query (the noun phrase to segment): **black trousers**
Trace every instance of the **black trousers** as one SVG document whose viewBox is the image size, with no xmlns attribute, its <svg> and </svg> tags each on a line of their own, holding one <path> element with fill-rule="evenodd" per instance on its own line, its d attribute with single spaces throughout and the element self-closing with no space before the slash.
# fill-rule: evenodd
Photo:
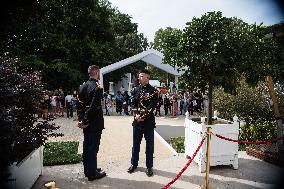
<svg viewBox="0 0 284 189">
<path fill-rule="evenodd" d="M 139 158 L 140 146 L 143 135 L 146 141 L 146 167 L 148 168 L 152 168 L 153 166 L 153 162 L 154 144 L 154 126 L 146 125 L 148 126 L 143 129 L 138 128 L 134 126 L 133 127 L 133 140 L 132 153 L 131 164 L 134 166 L 138 166 Z"/>
<path fill-rule="evenodd" d="M 99 150 L 100 141 L 101 137 L 102 131 L 101 129 L 96 129 L 96 128 L 89 125 L 88 127 L 83 130 L 84 134 L 83 149 L 83 157 L 84 173 L 86 177 L 95 176 L 95 172 L 97 168 L 97 154 Z"/>
<path fill-rule="evenodd" d="M 66 108 L 67 118 L 69 118 L 69 115 L 72 119 L 73 115 L 73 107 L 69 102 L 66 104 Z"/>
</svg>

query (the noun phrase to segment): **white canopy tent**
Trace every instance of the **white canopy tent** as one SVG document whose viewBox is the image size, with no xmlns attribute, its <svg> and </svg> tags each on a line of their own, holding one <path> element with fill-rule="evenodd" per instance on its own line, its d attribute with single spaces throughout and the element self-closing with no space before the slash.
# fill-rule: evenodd
<svg viewBox="0 0 284 189">
<path fill-rule="evenodd" d="M 175 82 L 177 82 L 178 78 L 181 74 L 177 71 L 177 68 L 175 68 L 167 64 L 163 64 L 163 57 L 164 57 L 162 53 L 158 51 L 153 49 L 149 49 L 133 56 L 107 66 L 100 69 L 100 85 L 103 86 L 103 75 L 111 72 L 118 69 L 141 60 L 158 68 L 162 70 L 175 76 Z"/>
</svg>

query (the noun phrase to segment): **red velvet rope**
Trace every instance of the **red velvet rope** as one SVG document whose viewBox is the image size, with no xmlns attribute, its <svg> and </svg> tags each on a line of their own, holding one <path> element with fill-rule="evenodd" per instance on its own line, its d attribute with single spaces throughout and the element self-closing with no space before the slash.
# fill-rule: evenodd
<svg viewBox="0 0 284 189">
<path fill-rule="evenodd" d="M 188 167 L 191 163 L 195 157 L 197 153 L 200 149 L 204 142 L 206 138 L 205 136 L 200 143 L 198 147 L 194 153 L 192 157 L 182 169 L 173 180 L 168 183 L 162 187 L 162 189 L 166 189 L 176 181 L 183 173 Z"/>
<path fill-rule="evenodd" d="M 223 139 L 229 141 L 236 142 L 240 144 L 263 144 L 275 142 L 284 138 L 284 137 L 274 138 L 264 141 L 250 141 L 236 140 L 232 139 L 216 134 L 211 133 L 221 139 Z"/>
<path fill-rule="evenodd" d="M 229 141 L 236 142 L 240 144 L 263 144 L 275 142 L 279 140 L 284 139 L 284 135 L 283 137 L 275 138 L 270 139 L 265 141 L 250 141 L 236 140 L 229 138 L 216 134 L 212 133 L 214 135 L 221 139 L 223 139 Z M 206 138 L 205 136 L 200 143 L 198 147 L 194 153 L 192 157 L 182 169 L 173 180 L 168 183 L 162 187 L 162 189 L 166 189 L 176 181 L 183 173 L 188 167 L 191 163 L 195 157 L 197 153 L 200 149 L 204 142 Z"/>
</svg>

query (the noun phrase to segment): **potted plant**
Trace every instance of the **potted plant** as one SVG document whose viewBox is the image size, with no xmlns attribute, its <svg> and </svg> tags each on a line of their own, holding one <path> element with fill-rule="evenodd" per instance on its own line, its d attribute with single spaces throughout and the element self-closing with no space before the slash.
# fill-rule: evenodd
<svg viewBox="0 0 284 189">
<path fill-rule="evenodd" d="M 42 151 L 41 147 L 50 136 L 58 136 L 59 134 L 50 133 L 58 128 L 47 120 L 39 120 L 35 115 L 37 111 L 37 102 L 42 97 L 43 91 L 43 86 L 41 82 L 39 73 L 31 70 L 23 70 L 21 73 L 17 71 L 15 64 L 15 59 L 4 57 L 0 57 L 0 86 L 0 101 L 1 105 L 0 116 L 0 144 L 1 164 L 0 168 L 1 176 L 1 182 L 5 182 L 7 187 L 15 186 L 23 188 L 30 188 L 37 178 L 41 173 L 42 165 Z M 26 163 L 26 160 L 32 160 L 33 162 Z"/>
<path fill-rule="evenodd" d="M 223 165 L 232 165 L 234 169 L 238 169 L 238 144 L 229 141 L 225 141 L 219 138 L 214 135 L 211 135 L 211 139 L 210 144 L 211 142 L 210 155 L 210 166 Z M 188 157 L 192 156 L 199 145 L 207 130 L 208 125 L 206 125 L 206 117 L 196 118 L 190 118 L 187 111 L 185 121 L 185 139 L 184 143 L 185 151 L 185 156 Z M 238 117 L 234 116 L 233 122 L 218 118 L 215 115 L 214 124 L 210 125 L 212 133 L 216 134 L 236 140 L 238 139 L 239 131 L 239 126 Z M 205 172 L 206 164 L 206 158 L 207 148 L 206 144 L 203 144 L 194 159 L 195 162 L 198 163 L 200 172 Z"/>
</svg>

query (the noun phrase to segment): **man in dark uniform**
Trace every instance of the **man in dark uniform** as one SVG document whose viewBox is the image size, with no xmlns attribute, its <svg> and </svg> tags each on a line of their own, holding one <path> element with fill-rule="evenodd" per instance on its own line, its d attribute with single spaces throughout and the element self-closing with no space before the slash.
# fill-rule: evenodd
<svg viewBox="0 0 284 189">
<path fill-rule="evenodd" d="M 90 77 L 89 80 L 80 86 L 78 96 L 79 100 L 78 113 L 78 121 L 79 119 L 78 127 L 83 128 L 84 137 L 83 148 L 83 157 L 84 173 L 90 182 L 91 181 L 102 178 L 107 174 L 100 169 L 101 168 L 97 168 L 97 155 L 99 148 L 102 131 L 104 128 L 104 123 L 103 112 L 101 104 L 101 100 L 103 99 L 103 89 L 99 86 L 98 81 L 100 78 L 100 71 L 98 66 L 93 65 L 88 68 L 88 73 Z"/>
<path fill-rule="evenodd" d="M 133 108 L 132 109 L 134 113 L 134 120 L 132 124 L 133 128 L 133 141 L 132 152 L 131 165 L 128 170 L 128 173 L 133 173 L 137 167 L 139 159 L 140 145 L 143 135 L 146 141 L 146 165 L 147 169 L 146 173 L 149 177 L 153 175 L 153 169 L 152 171 L 153 164 L 154 142 L 154 137 L 155 119 L 153 111 L 156 107 L 158 103 L 158 98 L 159 92 L 153 87 L 149 84 L 150 72 L 147 70 L 142 70 L 139 74 L 139 80 L 140 84 L 138 87 L 134 88 L 132 92 L 133 104 L 132 103 Z"/>
</svg>

